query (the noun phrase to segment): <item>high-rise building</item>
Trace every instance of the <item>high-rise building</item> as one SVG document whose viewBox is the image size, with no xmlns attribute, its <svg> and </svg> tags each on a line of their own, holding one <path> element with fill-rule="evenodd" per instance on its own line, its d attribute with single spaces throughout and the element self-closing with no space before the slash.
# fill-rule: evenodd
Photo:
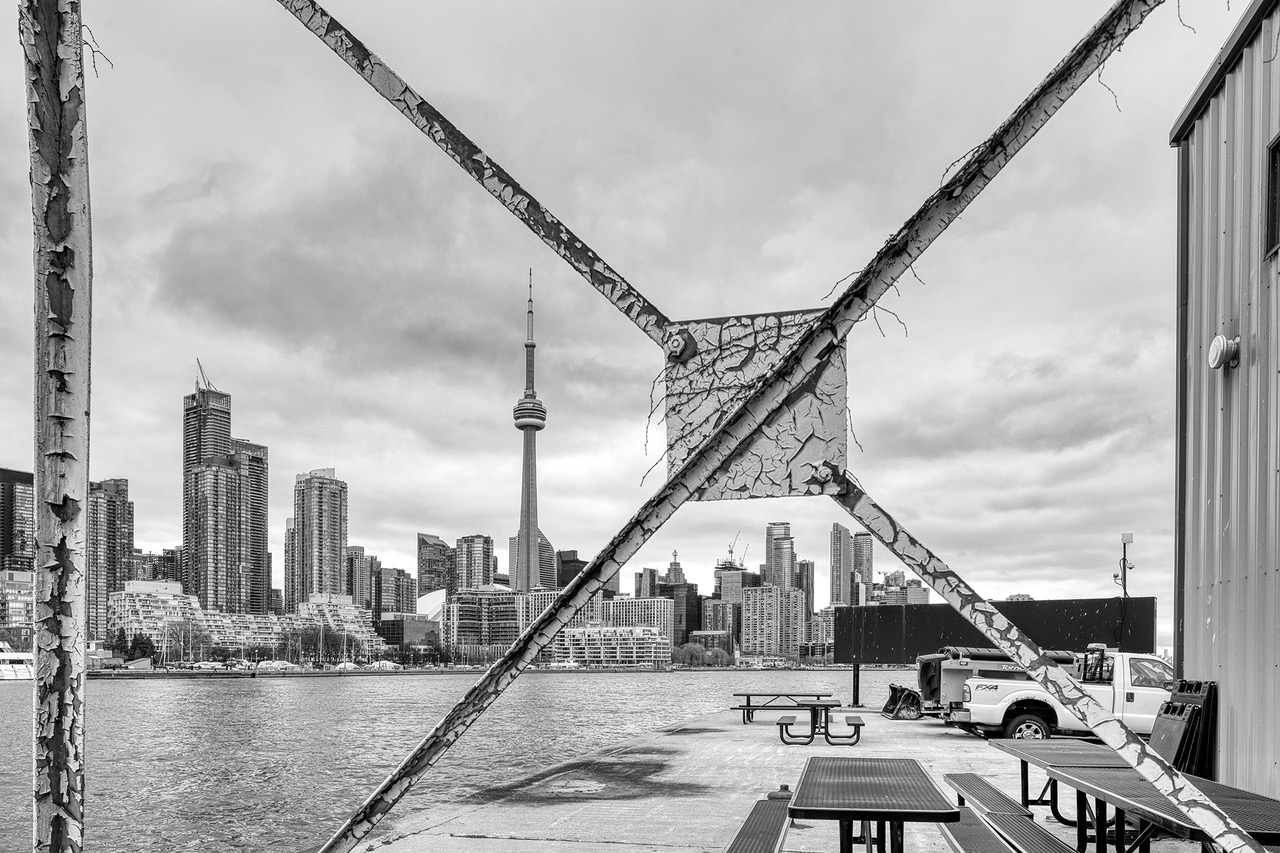
<svg viewBox="0 0 1280 853">
<path fill-rule="evenodd" d="M 530 271 L 529 293 L 526 319 L 527 333 L 525 345 L 525 391 L 513 410 L 514 426 L 523 433 L 523 457 L 520 524 L 516 540 L 516 559 L 507 567 L 516 591 L 527 591 L 538 587 L 549 588 L 555 586 L 554 548 L 546 541 L 546 550 L 552 555 L 549 565 L 543 561 L 543 544 L 546 540 L 539 527 L 537 501 L 536 455 L 536 434 L 546 426 L 546 408 L 536 395 L 534 379 L 534 354 L 532 276 Z"/>
<path fill-rule="evenodd" d="M 729 647 L 725 650 L 732 654 L 739 644 L 741 636 L 741 604 L 731 604 L 722 599 L 704 598 L 702 602 L 702 632 L 724 632 L 727 636 Z"/>
<path fill-rule="evenodd" d="M 771 522 L 766 525 L 765 536 L 765 562 L 762 567 L 763 583 L 778 586 L 783 586 L 773 575 L 774 561 L 775 539 L 791 539 L 790 522 Z"/>
<path fill-rule="evenodd" d="M 418 589 L 416 579 L 405 570 L 389 567 L 379 566 L 372 572 L 371 581 L 375 622 L 380 621 L 385 613 L 409 614 L 417 612 Z"/>
<path fill-rule="evenodd" d="M 796 566 L 796 585 L 804 594 L 804 618 L 807 620 L 811 618 L 814 611 L 814 605 L 815 593 L 814 589 L 815 579 L 815 564 L 808 560 L 798 560 Z"/>
<path fill-rule="evenodd" d="M 580 559 L 576 550 L 556 551 L 557 571 L 557 587 L 563 589 L 588 565 L 588 561 Z M 617 577 L 616 573 L 612 582 L 616 586 Z"/>
<path fill-rule="evenodd" d="M 34 495 L 33 474 L 26 472 L 0 468 L 0 570 L 34 572 L 35 546 Z"/>
<path fill-rule="evenodd" d="M 832 604 L 853 604 L 853 538 L 848 528 L 833 522 L 830 538 L 830 587 Z"/>
<path fill-rule="evenodd" d="M 670 636 L 674 648 L 688 643 L 688 634 L 692 631 L 701 630 L 701 598 L 698 594 L 696 583 L 659 583 L 658 596 L 671 599 L 674 603 L 672 632 Z"/>
<path fill-rule="evenodd" d="M 268 452 L 266 446 L 231 437 L 231 395 L 215 388 L 200 369 L 194 392 L 183 399 L 183 541 L 179 576 L 186 592 L 198 596 L 203 607 L 230 613 L 249 612 L 263 614 L 268 613 L 271 565 L 268 549 Z"/>
<path fill-rule="evenodd" d="M 557 587 L 557 571 L 556 552 L 547 538 L 539 531 L 538 552 L 538 571 L 525 579 L 534 584 L 533 588 L 553 589 Z M 521 576 L 514 569 L 519 563 L 521 551 L 519 534 L 508 539 L 508 574 L 514 581 Z"/>
<path fill-rule="evenodd" d="M 545 589 L 516 594 L 519 629 L 521 633 L 549 608 L 560 594 L 558 590 Z M 584 627 L 589 624 L 599 624 L 601 620 L 601 609 L 603 598 L 599 592 L 590 597 L 582 609 L 564 625 L 568 628 Z"/>
<path fill-rule="evenodd" d="M 88 515 L 89 526 L 86 553 L 87 582 L 86 627 L 87 636 L 92 639 L 106 639 L 107 607 L 110 593 L 123 590 L 125 581 L 132 580 L 130 569 L 133 563 L 134 517 L 133 503 L 129 500 L 127 479 L 110 479 L 89 484 Z"/>
<path fill-rule="evenodd" d="M 801 634 L 804 629 L 803 604 L 803 591 L 796 589 L 786 589 L 768 584 L 758 588 L 743 590 L 741 652 L 749 656 L 774 656 L 794 659 L 798 657 Z"/>
<path fill-rule="evenodd" d="M 336 477 L 335 468 L 323 468 L 296 475 L 294 494 L 294 517 L 286 522 L 286 608 L 293 613 L 313 595 L 346 595 L 345 563 L 343 557 L 347 544 L 347 484 Z"/>
<path fill-rule="evenodd" d="M 197 558 L 195 546 L 195 528 L 198 497 L 192 476 L 196 468 L 209 458 L 226 457 L 231 453 L 231 395 L 217 390 L 200 371 L 194 393 L 183 397 L 183 448 L 182 465 L 183 502 L 182 507 L 184 564 L 181 578 L 185 591 L 196 595 L 198 590 L 193 563 Z"/>
<path fill-rule="evenodd" d="M 197 596 L 203 608 L 229 613 L 247 612 L 252 582 L 251 546 L 249 469 L 244 453 L 218 457 L 209 457 L 196 464 L 186 477 L 192 499 L 189 515 L 184 526 L 184 533 L 189 537 L 184 545 L 187 573 L 183 584 L 186 592 Z"/>
<path fill-rule="evenodd" d="M 442 614 L 442 640 L 457 655 L 468 661 L 471 655 L 481 651 L 487 656 L 496 656 L 505 651 L 519 636 L 519 626 L 516 593 L 504 588 L 496 588 L 490 585 L 486 588 L 462 588 L 448 595 Z"/>
<path fill-rule="evenodd" d="M 867 584 L 873 583 L 873 560 L 872 537 L 866 532 L 854 534 L 853 539 L 853 570 L 856 577 L 856 582 Z"/>
<path fill-rule="evenodd" d="M 837 604 L 820 610 L 811 621 L 808 641 L 812 643 L 833 643 L 835 638 L 835 616 Z"/>
<path fill-rule="evenodd" d="M 658 629 L 661 636 L 670 641 L 674 632 L 674 601 L 669 598 L 646 598 L 642 599 L 616 598 L 602 602 L 602 620 L 604 625 L 614 627 L 648 626 Z"/>
<path fill-rule="evenodd" d="M 137 580 L 142 581 L 167 581 L 180 582 L 181 557 L 179 548 L 164 549 L 159 553 L 134 551 L 135 567 L 131 577 L 125 581 Z"/>
<path fill-rule="evenodd" d="M 441 538 L 431 534 L 417 533 L 417 581 L 420 595 L 435 590 L 448 588 L 448 578 L 453 559 L 453 549 Z"/>
<path fill-rule="evenodd" d="M 760 573 L 737 569 L 720 569 L 719 573 L 720 587 L 720 597 L 726 602 L 737 605 L 742 604 L 742 594 L 744 589 L 755 588 L 762 585 L 762 579 Z"/>
<path fill-rule="evenodd" d="M 268 546 L 268 450 L 266 446 L 243 439 L 232 438 L 232 455 L 238 459 L 246 474 L 247 500 L 243 499 L 242 511 L 246 513 L 249 537 L 247 552 L 249 567 L 249 587 L 246 595 L 245 612 L 263 614 L 269 613 L 269 595 L 271 580 L 271 564 Z"/>
<path fill-rule="evenodd" d="M 795 584 L 796 558 L 789 522 L 772 522 L 766 525 L 766 558 L 764 583 L 786 589 L 793 588 Z"/>
<path fill-rule="evenodd" d="M 678 559 L 678 552 L 673 550 L 672 555 L 672 559 L 669 565 L 666 575 L 666 583 L 673 584 L 682 584 L 686 582 L 685 574 L 681 565 Z"/>
<path fill-rule="evenodd" d="M 650 568 L 642 568 L 635 574 L 635 590 L 634 599 L 646 599 L 658 597 L 658 584 L 666 582 L 666 577 L 659 575 L 658 569 Z"/>
<path fill-rule="evenodd" d="M 297 604 L 306 597 L 301 595 L 298 588 L 300 581 L 297 571 L 297 544 L 296 531 L 293 518 L 287 518 L 285 523 L 284 546 L 284 573 L 282 593 L 282 610 L 291 613 L 296 612 Z"/>
<path fill-rule="evenodd" d="M 374 609 L 373 575 L 381 569 L 381 564 L 377 557 L 371 554 L 366 554 L 364 547 L 348 545 L 344 552 L 345 594 L 350 595 L 354 605 L 368 609 Z"/>
<path fill-rule="evenodd" d="M 34 571 L 8 569 L 0 569 L 0 629 L 4 629 L 11 637 L 20 637 L 31 638 L 34 622 Z"/>
<path fill-rule="evenodd" d="M 198 463 L 187 476 L 193 498 L 192 513 L 185 530 L 191 537 L 185 547 L 187 572 L 183 587 L 200 600 L 200 606 L 228 613 L 249 613 L 253 586 L 253 543 L 251 470 L 246 453 L 233 453 L 228 456 L 212 456 Z M 265 562 L 265 552 L 258 557 Z"/>
<path fill-rule="evenodd" d="M 906 574 L 904 570 L 896 570 L 885 573 L 883 582 L 886 587 L 897 587 L 901 588 L 906 586 Z"/>
<path fill-rule="evenodd" d="M 455 547 L 456 587 L 449 589 L 449 596 L 457 591 L 466 589 L 473 590 L 491 586 L 494 582 L 494 566 L 493 541 L 491 537 L 479 534 L 474 534 L 458 539 Z"/>
</svg>

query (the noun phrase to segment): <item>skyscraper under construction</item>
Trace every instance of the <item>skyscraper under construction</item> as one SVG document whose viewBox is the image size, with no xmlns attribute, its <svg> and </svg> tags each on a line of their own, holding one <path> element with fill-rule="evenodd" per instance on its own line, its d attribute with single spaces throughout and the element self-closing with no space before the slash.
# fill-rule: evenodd
<svg viewBox="0 0 1280 853">
<path fill-rule="evenodd" d="M 268 462 L 266 446 L 231 437 L 231 395 L 214 387 L 197 361 L 198 374 L 194 393 L 183 397 L 183 554 L 180 574 L 185 592 L 197 596 L 203 607 L 229 612 L 267 613 L 269 609 L 270 565 L 267 543 Z"/>
</svg>

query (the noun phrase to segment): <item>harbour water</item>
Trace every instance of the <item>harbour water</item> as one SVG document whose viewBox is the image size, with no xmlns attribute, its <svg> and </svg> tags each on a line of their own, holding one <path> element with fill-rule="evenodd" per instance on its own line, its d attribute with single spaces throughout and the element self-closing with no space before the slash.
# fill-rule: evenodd
<svg viewBox="0 0 1280 853">
<path fill-rule="evenodd" d="M 253 850 L 314 851 L 481 675 L 475 671 L 436 675 L 279 679 L 95 681 L 88 682 L 86 846 L 102 853 L 163 853 L 185 850 L 219 853 Z M 625 673 L 527 673 L 518 680 L 399 805 L 383 827 L 393 826 L 397 816 L 452 800 L 669 725 L 730 706 L 733 691 L 826 691 L 848 701 L 852 675 L 847 671 L 782 671 L 685 671 Z M 0 683 L 0 851 L 30 849 L 31 682 Z M 889 682 L 912 682 L 913 672 L 869 671 L 862 674 L 861 699 L 869 707 L 884 702 Z"/>
</svg>

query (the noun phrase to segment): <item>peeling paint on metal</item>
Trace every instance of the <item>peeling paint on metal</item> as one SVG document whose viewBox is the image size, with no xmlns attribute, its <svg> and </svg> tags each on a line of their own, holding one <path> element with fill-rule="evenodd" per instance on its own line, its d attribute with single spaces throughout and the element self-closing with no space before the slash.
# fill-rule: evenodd
<svg viewBox="0 0 1280 853">
<path fill-rule="evenodd" d="M 659 346 L 663 345 L 662 335 L 668 320 L 661 312 L 540 203 L 509 174 L 375 55 L 357 38 L 317 4 L 309 0 L 278 0 L 282 5 L 362 77 L 373 88 L 574 269 Z"/>
<path fill-rule="evenodd" d="M 512 646 L 501 660 L 497 661 L 322 848 L 322 853 L 351 850 L 470 726 L 559 631 L 687 500 L 727 463 L 758 430 L 842 348 L 844 338 L 863 315 L 988 184 L 1005 165 L 1162 0 L 1120 0 L 1015 111 L 887 242 L 830 308 L 806 327 L 774 367 L 760 376 L 685 462 Z M 314 3 L 279 0 L 306 24 L 319 14 Z M 662 346 L 664 328 L 658 327 L 650 337 Z"/>
<path fill-rule="evenodd" d="M 91 281 L 92 277 L 88 171 L 83 88 L 80 3 L 69 0 L 23 0 L 19 14 L 27 84 L 31 184 L 35 253 L 35 527 L 37 554 L 35 571 L 34 849 L 43 853 L 70 853 L 81 850 L 83 841 L 84 768 L 85 588 L 86 499 L 88 490 Z"/>
<path fill-rule="evenodd" d="M 669 356 L 665 372 L 668 471 L 673 473 L 697 449 L 761 378 L 766 377 L 809 324 L 823 312 L 810 311 L 673 322 L 667 328 L 667 339 L 682 342 L 678 357 Z M 713 500 L 834 494 L 829 471 L 842 469 L 847 457 L 847 384 L 844 348 L 838 348 L 768 419 L 712 478 L 694 492 L 694 500 Z"/>
</svg>

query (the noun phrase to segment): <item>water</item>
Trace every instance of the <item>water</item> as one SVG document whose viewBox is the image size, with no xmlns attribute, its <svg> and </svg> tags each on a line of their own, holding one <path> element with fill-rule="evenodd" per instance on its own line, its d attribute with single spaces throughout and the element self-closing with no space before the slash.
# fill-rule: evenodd
<svg viewBox="0 0 1280 853">
<path fill-rule="evenodd" d="M 166 853 L 183 850 L 222 853 L 251 850 L 314 851 L 480 676 L 477 671 L 454 674 L 384 677 L 213 680 L 95 681 L 88 682 L 86 847 L 100 853 Z M 382 828 L 393 828 L 396 817 L 469 794 L 648 732 L 730 706 L 733 691 L 825 691 L 848 700 L 852 675 L 842 671 L 677 671 L 666 673 L 528 673 L 516 681 L 384 821 Z M 31 682 L 0 682 L 0 852 L 31 849 Z M 863 672 L 861 698 L 867 706 L 883 703 L 889 683 L 913 680 L 909 672 Z"/>
</svg>

